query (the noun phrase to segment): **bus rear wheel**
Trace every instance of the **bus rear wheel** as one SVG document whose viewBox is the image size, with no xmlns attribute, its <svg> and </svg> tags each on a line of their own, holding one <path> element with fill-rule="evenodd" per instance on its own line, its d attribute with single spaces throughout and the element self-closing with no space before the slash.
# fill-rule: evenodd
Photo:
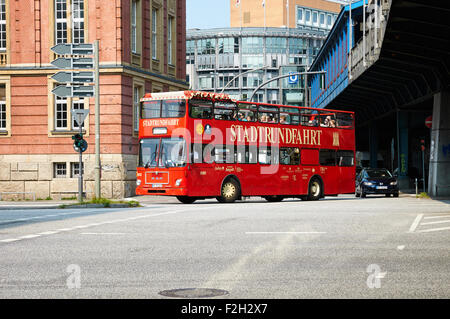
<svg viewBox="0 0 450 319">
<path fill-rule="evenodd" d="M 282 196 L 274 195 L 272 196 L 265 196 L 264 199 L 269 202 L 280 202 L 285 198 Z"/>
<path fill-rule="evenodd" d="M 317 178 L 313 178 L 310 182 L 308 188 L 308 195 L 307 199 L 311 201 L 314 200 L 319 200 L 321 196 L 322 190 L 322 185 L 321 181 Z"/>
<path fill-rule="evenodd" d="M 176 197 L 181 203 L 186 204 L 191 204 L 195 202 L 196 200 L 196 198 L 195 197 L 183 196 L 176 196 Z"/>
<path fill-rule="evenodd" d="M 216 198 L 218 201 L 222 203 L 232 203 L 236 201 L 239 198 L 240 194 L 240 188 L 239 184 L 235 179 L 231 178 L 224 182 L 221 188 L 220 196 Z"/>
</svg>

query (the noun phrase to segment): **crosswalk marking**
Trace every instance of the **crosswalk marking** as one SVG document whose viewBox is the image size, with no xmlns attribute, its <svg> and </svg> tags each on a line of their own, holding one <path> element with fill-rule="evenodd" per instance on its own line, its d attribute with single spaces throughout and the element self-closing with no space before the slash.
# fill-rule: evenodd
<svg viewBox="0 0 450 319">
<path fill-rule="evenodd" d="M 450 230 L 450 227 L 443 227 L 433 228 L 438 225 L 448 223 L 450 223 L 450 214 L 442 213 L 438 215 L 431 215 L 433 214 L 427 215 L 421 214 L 417 215 L 415 219 L 411 225 L 409 232 L 414 232 L 423 233 L 443 231 Z"/>
</svg>

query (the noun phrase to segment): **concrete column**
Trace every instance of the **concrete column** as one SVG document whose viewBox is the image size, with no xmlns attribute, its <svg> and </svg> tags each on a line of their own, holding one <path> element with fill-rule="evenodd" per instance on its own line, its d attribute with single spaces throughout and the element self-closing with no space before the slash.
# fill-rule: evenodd
<svg viewBox="0 0 450 319">
<path fill-rule="evenodd" d="M 378 158 L 378 129 L 380 128 L 377 128 L 376 121 L 372 121 L 370 125 L 369 134 L 369 145 L 370 163 L 370 167 L 373 168 L 378 168 L 377 160 Z"/>
<path fill-rule="evenodd" d="M 450 91 L 442 91 L 434 95 L 433 113 L 430 149 L 429 176 L 428 191 L 430 196 L 450 196 L 450 113 Z"/>
<path fill-rule="evenodd" d="M 408 127 L 409 121 L 407 112 L 397 111 L 397 125 L 398 147 L 398 180 L 400 189 L 407 189 L 411 186 L 409 184 L 408 169 L 408 147 L 409 139 L 408 135 L 409 133 Z"/>
</svg>

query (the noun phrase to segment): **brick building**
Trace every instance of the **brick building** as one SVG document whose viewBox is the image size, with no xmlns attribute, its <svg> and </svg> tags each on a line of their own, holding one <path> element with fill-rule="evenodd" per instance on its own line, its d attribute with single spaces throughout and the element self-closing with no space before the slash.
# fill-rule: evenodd
<svg viewBox="0 0 450 319">
<path fill-rule="evenodd" d="M 324 0 L 234 0 L 230 0 L 230 27 L 273 27 L 277 28 L 282 27 L 310 29 L 314 30 L 321 29 L 331 29 L 337 15 L 340 11 L 342 5 Z"/>
<path fill-rule="evenodd" d="M 70 110 L 80 108 L 91 110 L 83 128 L 89 147 L 83 155 L 84 185 L 88 198 L 94 195 L 94 169 L 95 149 L 94 98 L 75 99 L 55 97 L 50 91 L 57 85 L 50 77 L 58 71 L 49 63 L 57 57 L 49 49 L 57 43 L 92 43 L 98 39 L 100 44 L 100 133 L 102 196 L 112 198 L 126 197 L 134 194 L 137 157 L 139 99 L 146 92 L 174 91 L 187 89 L 185 69 L 186 15 L 185 0 L 30 0 L 24 1 L 0 0 L 0 192 L 34 192 L 37 198 L 57 198 L 74 196 L 78 190 L 77 179 L 79 170 L 78 155 L 73 149 L 71 136 L 78 130 L 77 123 L 72 119 Z"/>
</svg>

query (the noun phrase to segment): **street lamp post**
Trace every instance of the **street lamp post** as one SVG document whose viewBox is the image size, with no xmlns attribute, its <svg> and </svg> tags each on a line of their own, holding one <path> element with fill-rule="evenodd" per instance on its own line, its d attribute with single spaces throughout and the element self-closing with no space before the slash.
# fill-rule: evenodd
<svg viewBox="0 0 450 319">
<path fill-rule="evenodd" d="M 240 73 L 232 78 L 222 89 L 220 93 L 223 93 L 224 91 L 234 80 L 242 75 L 252 72 L 264 69 L 270 67 L 268 66 L 264 66 L 262 67 L 253 69 Z"/>
</svg>

